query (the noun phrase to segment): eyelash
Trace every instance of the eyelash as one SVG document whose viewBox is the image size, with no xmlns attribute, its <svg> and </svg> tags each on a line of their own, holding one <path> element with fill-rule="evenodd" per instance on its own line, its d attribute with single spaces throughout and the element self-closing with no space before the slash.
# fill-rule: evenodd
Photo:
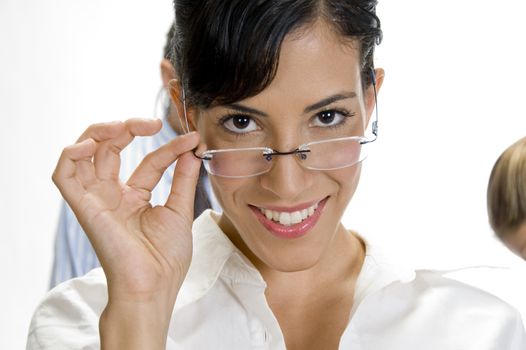
<svg viewBox="0 0 526 350">
<path fill-rule="evenodd" d="M 234 132 L 230 130 L 226 127 L 223 125 L 228 121 L 236 117 L 247 117 L 249 118 L 257 124 L 256 119 L 251 116 L 246 114 L 236 113 L 230 113 L 223 116 L 217 121 L 217 125 L 222 128 L 222 130 L 226 132 L 231 135 L 235 136 L 236 138 L 246 136 L 250 134 L 250 132 L 240 133 Z"/>
<path fill-rule="evenodd" d="M 311 120 L 320 116 L 321 114 L 331 112 L 343 115 L 343 121 L 335 125 L 331 125 L 320 127 L 318 128 L 336 129 L 343 126 L 347 121 L 348 118 L 354 117 L 357 114 L 344 109 L 327 108 L 329 109 L 322 110 L 315 114 L 311 119 Z M 228 121 L 233 118 L 242 116 L 247 117 L 257 124 L 256 119 L 249 115 L 242 114 L 236 113 L 230 113 L 225 115 L 218 119 L 217 124 L 220 127 L 227 133 L 236 137 L 241 137 L 249 135 L 251 132 L 240 133 L 234 132 L 225 127 L 224 124 Z"/>
<path fill-rule="evenodd" d="M 323 113 L 327 113 L 330 112 L 339 114 L 343 116 L 343 120 L 339 123 L 334 125 L 329 125 L 321 127 L 319 128 L 323 128 L 336 129 L 345 125 L 347 121 L 348 118 L 355 117 L 356 113 L 348 111 L 347 109 L 329 108 L 328 109 L 322 110 L 312 117 L 311 120 L 316 118 L 323 114 Z"/>
</svg>

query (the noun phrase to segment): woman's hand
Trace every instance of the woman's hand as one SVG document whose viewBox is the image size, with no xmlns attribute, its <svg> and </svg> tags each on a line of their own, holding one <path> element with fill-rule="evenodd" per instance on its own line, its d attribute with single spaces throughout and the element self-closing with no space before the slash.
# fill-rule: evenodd
<svg viewBox="0 0 526 350">
<path fill-rule="evenodd" d="M 188 270 L 192 254 L 192 240 L 193 202 L 201 162 L 190 151 L 198 146 L 199 138 L 196 132 L 178 137 L 147 156 L 124 185 L 119 179 L 120 151 L 130 143 L 135 136 L 151 136 L 160 130 L 161 122 L 157 120 L 135 120 L 93 125 L 88 128 L 75 144 L 64 149 L 53 175 L 53 180 L 72 209 L 90 240 L 95 250 L 107 277 L 109 298 L 108 305 L 101 319 L 101 337 L 105 338 L 103 323 L 107 321 L 114 328 L 109 332 L 115 332 L 118 327 L 124 327 L 130 338 L 121 340 L 129 341 L 143 333 L 146 338 L 158 338 L 164 342 L 175 299 Z M 177 160 L 171 191 L 164 206 L 151 207 L 150 202 L 151 193 L 167 167 Z M 139 341 L 140 346 L 157 346 Z M 159 334 L 150 334 L 150 329 Z"/>
</svg>

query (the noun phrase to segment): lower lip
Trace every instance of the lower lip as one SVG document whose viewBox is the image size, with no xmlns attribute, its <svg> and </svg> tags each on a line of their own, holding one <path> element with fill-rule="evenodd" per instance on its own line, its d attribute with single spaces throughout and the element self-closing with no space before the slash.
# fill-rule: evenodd
<svg viewBox="0 0 526 350">
<path fill-rule="evenodd" d="M 320 217 L 326 203 L 328 199 L 328 197 L 323 200 L 319 202 L 317 209 L 315 210 L 313 214 L 301 222 L 290 226 L 286 226 L 274 221 L 267 218 L 257 207 L 251 206 L 250 207 L 255 214 L 258 219 L 267 230 L 274 235 L 280 238 L 287 239 L 294 239 L 303 236 L 316 224 Z"/>
</svg>

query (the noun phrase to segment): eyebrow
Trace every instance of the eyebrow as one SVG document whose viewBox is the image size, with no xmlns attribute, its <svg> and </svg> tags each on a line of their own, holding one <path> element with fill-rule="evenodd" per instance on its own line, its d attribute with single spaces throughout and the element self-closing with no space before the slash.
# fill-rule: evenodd
<svg viewBox="0 0 526 350">
<path fill-rule="evenodd" d="M 226 105 L 224 107 L 235 110 L 239 112 L 257 115 L 264 117 L 265 117 L 269 116 L 266 113 L 253 108 L 242 105 L 237 103 L 235 103 Z"/>
<path fill-rule="evenodd" d="M 345 93 L 336 94 L 328 97 L 305 108 L 304 111 L 305 114 L 324 107 L 338 101 L 342 100 L 356 97 L 356 93 L 354 92 L 343 92 Z"/>
<path fill-rule="evenodd" d="M 304 114 L 306 114 L 324 107 L 333 103 L 341 100 L 348 99 L 356 97 L 356 92 L 344 92 L 342 93 L 336 94 L 323 99 L 320 101 L 308 106 L 304 110 Z M 224 106 L 227 108 L 235 110 L 243 113 L 247 113 L 257 115 L 264 117 L 268 117 L 268 114 L 259 110 L 239 104 L 240 103 L 235 103 Z"/>
</svg>

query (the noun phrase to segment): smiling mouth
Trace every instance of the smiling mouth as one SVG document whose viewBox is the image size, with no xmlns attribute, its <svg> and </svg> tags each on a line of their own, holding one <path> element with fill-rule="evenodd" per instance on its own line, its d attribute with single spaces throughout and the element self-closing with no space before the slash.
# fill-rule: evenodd
<svg viewBox="0 0 526 350">
<path fill-rule="evenodd" d="M 250 205 L 249 206 L 261 224 L 271 233 L 279 238 L 290 239 L 298 238 L 308 233 L 316 224 L 320 218 L 329 197 L 327 197 L 307 207 L 292 208 L 288 210 L 285 208 L 267 208 Z"/>
<path fill-rule="evenodd" d="M 287 212 L 271 210 L 259 207 L 257 207 L 264 216 L 268 219 L 285 226 L 289 226 L 301 223 L 309 217 L 313 215 L 315 211 L 318 207 L 319 202 L 316 202 L 315 204 L 305 209 L 300 210 L 291 212 Z"/>
</svg>

